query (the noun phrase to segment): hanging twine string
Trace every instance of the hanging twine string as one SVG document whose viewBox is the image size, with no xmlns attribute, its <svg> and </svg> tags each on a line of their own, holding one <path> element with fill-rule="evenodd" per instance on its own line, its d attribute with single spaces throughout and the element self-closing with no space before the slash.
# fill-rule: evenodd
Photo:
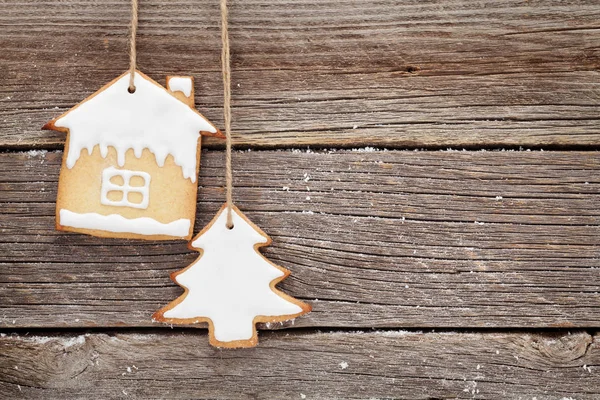
<svg viewBox="0 0 600 400">
<path fill-rule="evenodd" d="M 129 41 L 130 59 L 130 73 L 129 86 L 128 91 L 131 93 L 135 92 L 136 88 L 134 84 L 134 78 L 136 67 L 136 38 L 138 23 L 138 0 L 132 0 L 131 6 L 131 12 L 130 37 Z"/>
<path fill-rule="evenodd" d="M 221 12 L 221 29 L 222 51 L 221 59 L 222 61 L 222 74 L 224 89 L 224 121 L 226 137 L 226 193 L 227 215 L 227 220 L 226 224 L 229 229 L 233 228 L 232 210 L 233 202 L 232 196 L 233 186 L 233 179 L 231 157 L 232 150 L 231 127 L 231 79 L 230 54 L 228 28 L 228 15 L 227 0 L 221 0 L 220 4 Z"/>
</svg>

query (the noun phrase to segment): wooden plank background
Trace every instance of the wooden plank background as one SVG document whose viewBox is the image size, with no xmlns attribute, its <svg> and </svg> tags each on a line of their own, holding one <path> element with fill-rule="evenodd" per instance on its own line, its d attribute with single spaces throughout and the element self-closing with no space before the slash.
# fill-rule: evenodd
<svg viewBox="0 0 600 400">
<path fill-rule="evenodd" d="M 275 243 L 264 251 L 270 259 L 292 270 L 292 276 L 280 285 L 284 290 L 313 304 L 314 312 L 293 322 L 301 327 L 581 327 L 600 326 L 600 303 L 600 285 L 598 265 L 600 233 L 598 201 L 600 182 L 587 180 L 600 176 L 600 160 L 595 152 L 362 152 L 342 151 L 330 152 L 255 151 L 234 153 L 236 199 L 248 216 L 271 235 Z M 188 250 L 185 241 L 157 242 L 98 238 L 54 232 L 54 203 L 62 152 L 0 154 L 0 167 L 7 174 L 0 186 L 1 221 L 0 264 L 5 272 L 0 279 L 5 288 L 0 293 L 0 327 L 74 327 L 153 326 L 149 316 L 168 299 L 174 299 L 183 291 L 169 279 L 169 272 L 190 264 L 199 254 Z M 202 159 L 196 232 L 211 220 L 223 201 L 223 151 L 204 151 Z"/>
<path fill-rule="evenodd" d="M 154 242 L 101 239 L 54 231 L 54 203 L 64 135 L 39 128 L 127 69 L 128 0 L 103 0 L 94 2 L 26 0 L 0 3 L 0 354 L 0 399 L 154 398 L 311 399 L 600 399 L 600 357 L 597 332 L 600 325 L 600 24 L 600 7 L 597 1 L 434 0 L 430 1 L 360 0 L 234 0 L 230 1 L 235 145 L 235 196 L 238 206 L 275 240 L 264 254 L 293 272 L 280 288 L 312 304 L 314 312 L 284 325 L 262 326 L 259 347 L 234 352 L 209 348 L 204 327 L 173 328 L 151 323 L 150 314 L 182 292 L 167 276 L 198 257 L 182 241 Z M 138 45 L 139 68 L 162 83 L 167 74 L 192 74 L 196 79 L 196 104 L 207 117 L 222 127 L 218 0 L 141 0 Z M 224 199 L 222 142 L 208 140 L 202 156 L 196 232 L 209 221 Z"/>
<path fill-rule="evenodd" d="M 190 331 L 153 333 L 100 333 L 53 336 L 7 336 L 0 338 L 2 355 L 0 390 L 9 398 L 170 398 L 295 399 L 350 398 L 507 399 L 511 398 L 534 399 L 599 398 L 597 366 L 600 362 L 599 338 L 580 331 L 568 334 L 472 333 L 428 333 L 393 331 L 354 333 L 350 332 L 272 333 L 261 335 L 261 347 L 234 351 L 222 351 L 205 345 L 206 336 Z"/>
<path fill-rule="evenodd" d="M 598 146 L 598 106 L 600 51 L 598 43 L 600 12 L 597 0 L 559 2 L 499 0 L 398 1 L 394 0 L 247 0 L 230 2 L 233 94 L 233 125 L 239 145 L 268 147 L 291 146 L 424 146 L 428 147 L 565 146 Z M 0 14 L 0 58 L 2 79 L 0 120 L 5 128 L 0 135 L 3 145 L 12 148 L 62 148 L 64 137 L 58 132 L 40 132 L 40 124 L 58 115 L 128 68 L 127 31 L 129 20 L 129 1 L 25 1 L 3 4 Z M 140 2 L 138 53 L 139 68 L 162 83 L 167 74 L 190 74 L 196 77 L 196 104 L 207 117 L 221 126 L 222 88 L 220 69 L 219 5 L 215 0 L 149 0 Z"/>
</svg>

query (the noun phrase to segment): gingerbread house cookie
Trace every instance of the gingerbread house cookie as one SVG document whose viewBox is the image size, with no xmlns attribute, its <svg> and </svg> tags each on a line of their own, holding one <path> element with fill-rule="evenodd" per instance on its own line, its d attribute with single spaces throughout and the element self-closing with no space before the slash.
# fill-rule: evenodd
<svg viewBox="0 0 600 400">
<path fill-rule="evenodd" d="M 56 228 L 60 230 L 84 233 L 96 236 L 154 239 L 191 239 L 195 214 L 201 142 L 201 135 L 224 137 L 220 131 L 194 108 L 193 78 L 189 77 L 167 77 L 167 89 L 137 70 L 133 81 L 136 89 L 132 94 L 128 89 L 130 74 L 125 73 L 59 117 L 46 124 L 43 128 L 65 132 L 67 136 L 59 183 L 56 207 Z"/>
</svg>

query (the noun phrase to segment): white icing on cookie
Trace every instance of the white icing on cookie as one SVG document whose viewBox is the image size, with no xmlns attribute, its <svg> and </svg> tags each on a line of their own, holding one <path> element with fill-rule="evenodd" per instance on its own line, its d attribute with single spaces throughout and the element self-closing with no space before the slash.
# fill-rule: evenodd
<svg viewBox="0 0 600 400">
<path fill-rule="evenodd" d="M 122 170 L 113 167 L 109 167 L 103 170 L 102 175 L 101 204 L 115 206 L 124 206 L 142 209 L 147 209 L 149 202 L 149 188 L 151 177 L 148 173 L 140 171 Z M 128 196 L 129 192 L 135 192 L 141 194 L 143 200 L 139 203 L 129 202 Z M 139 177 L 144 181 L 144 186 L 131 186 L 130 182 L 132 177 Z M 119 192 L 122 196 L 121 200 L 117 201 L 108 198 L 108 193 L 112 191 Z M 123 181 L 122 185 L 114 183 L 110 180 L 114 177 L 121 177 Z"/>
<path fill-rule="evenodd" d="M 118 233 L 129 233 L 145 235 L 165 235 L 179 237 L 184 237 L 188 235 L 191 224 L 190 219 L 179 219 L 165 224 L 148 217 L 129 219 L 117 214 L 103 215 L 95 213 L 76 213 L 62 208 L 59 213 L 60 217 L 60 225 L 84 229 L 94 229 Z"/>
<path fill-rule="evenodd" d="M 168 80 L 168 89 L 173 92 L 180 91 L 187 97 L 191 96 L 192 88 L 192 79 L 189 77 L 170 77 Z"/>
<path fill-rule="evenodd" d="M 129 74 L 126 73 L 105 89 L 98 92 L 88 100 L 80 104 L 55 121 L 55 126 L 69 129 L 69 141 L 66 165 L 71 169 L 80 156 L 82 150 L 87 149 L 90 155 L 95 145 L 99 145 L 102 156 L 106 157 L 109 145 L 116 149 L 119 166 L 124 166 L 126 150 L 133 149 L 136 157 L 141 157 L 143 148 L 148 148 L 155 156 L 157 164 L 162 167 L 168 155 L 172 155 L 175 163 L 181 167 L 185 178 L 190 178 L 193 183 L 196 179 L 197 143 L 201 131 L 215 133 L 216 129 L 205 119 L 184 103 L 169 93 L 166 89 L 136 72 L 134 82 L 137 90 L 133 93 L 128 93 Z"/>
<path fill-rule="evenodd" d="M 213 324 L 215 338 L 222 342 L 250 339 L 254 333 L 254 318 L 258 316 L 293 316 L 303 311 L 301 307 L 281 297 L 269 287 L 270 282 L 285 275 L 282 271 L 271 264 L 255 250 L 254 245 L 267 242 L 267 238 L 260 233 L 234 210 L 233 215 L 234 226 L 231 230 L 226 227 L 227 209 L 223 209 L 210 228 L 192 242 L 192 247 L 204 249 L 202 256 L 183 272 L 176 276 L 177 283 L 189 290 L 186 296 L 177 306 L 163 313 L 165 318 L 187 319 L 192 318 L 210 318 Z"/>
</svg>

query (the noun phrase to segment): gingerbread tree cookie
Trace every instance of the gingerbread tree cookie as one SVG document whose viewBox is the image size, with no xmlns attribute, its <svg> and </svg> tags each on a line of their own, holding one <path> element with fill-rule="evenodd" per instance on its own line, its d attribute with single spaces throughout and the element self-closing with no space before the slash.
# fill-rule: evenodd
<svg viewBox="0 0 600 400">
<path fill-rule="evenodd" d="M 237 207 L 232 206 L 233 228 L 226 228 L 227 206 L 224 205 L 213 220 L 192 241 L 189 247 L 200 252 L 201 256 L 187 268 L 171 275 L 172 280 L 185 289 L 184 294 L 154 314 L 153 318 L 158 321 L 174 324 L 190 324 L 207 321 L 209 328 L 210 344 L 219 347 L 251 347 L 256 345 L 258 340 L 255 324 L 261 322 L 279 322 L 297 317 L 310 311 L 311 307 L 279 291 L 275 286 L 289 275 L 289 271 L 272 263 L 259 253 L 258 248 L 271 244 L 271 239 L 243 215 Z"/>
</svg>

